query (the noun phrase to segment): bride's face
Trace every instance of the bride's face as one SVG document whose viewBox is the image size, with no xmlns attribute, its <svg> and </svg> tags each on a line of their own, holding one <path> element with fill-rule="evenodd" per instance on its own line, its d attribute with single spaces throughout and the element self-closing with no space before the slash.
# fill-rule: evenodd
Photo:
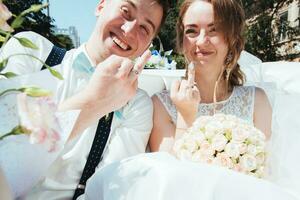
<svg viewBox="0 0 300 200">
<path fill-rule="evenodd" d="M 210 71 L 215 70 L 217 74 L 223 67 L 225 58 L 227 54 L 228 50 L 228 46 L 224 38 L 222 33 L 218 32 L 218 28 L 214 22 L 214 13 L 212 4 L 208 2 L 204 1 L 196 1 L 190 5 L 185 14 L 183 20 L 183 52 L 185 56 L 189 61 L 193 61 L 196 66 L 203 66 Z"/>
</svg>

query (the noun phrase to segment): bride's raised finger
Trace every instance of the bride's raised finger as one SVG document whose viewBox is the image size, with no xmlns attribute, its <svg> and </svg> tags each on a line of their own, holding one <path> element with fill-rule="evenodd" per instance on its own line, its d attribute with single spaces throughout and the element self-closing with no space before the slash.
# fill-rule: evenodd
<svg viewBox="0 0 300 200">
<path fill-rule="evenodd" d="M 195 68 L 193 62 L 190 62 L 188 66 L 188 86 L 192 88 L 194 86 L 195 78 Z"/>
<path fill-rule="evenodd" d="M 189 88 L 188 81 L 186 80 L 182 80 L 180 84 L 179 91 L 179 92 L 184 93 L 186 93 Z"/>
<path fill-rule="evenodd" d="M 175 97 L 179 90 L 180 84 L 180 80 L 176 80 L 174 81 L 173 81 L 171 86 L 170 95 L 171 98 Z"/>
</svg>

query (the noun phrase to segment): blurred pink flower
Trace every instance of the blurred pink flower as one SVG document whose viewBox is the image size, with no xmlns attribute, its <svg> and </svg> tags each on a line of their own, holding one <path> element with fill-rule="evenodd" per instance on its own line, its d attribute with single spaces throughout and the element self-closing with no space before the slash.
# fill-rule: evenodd
<svg viewBox="0 0 300 200">
<path fill-rule="evenodd" d="M 35 98 L 29 97 L 23 93 L 22 93 L 17 96 L 19 116 L 22 128 L 26 130 L 29 134 L 30 142 L 36 144 L 34 143 L 42 144 L 46 147 L 49 152 L 55 151 L 57 148 L 57 144 L 60 139 L 59 133 L 61 132 L 61 128 L 59 124 L 58 120 L 55 114 L 57 107 L 49 97 L 43 97 Z"/>
<path fill-rule="evenodd" d="M 0 29 L 4 31 L 12 32 L 14 30 L 7 24 L 7 20 L 12 17 L 12 14 L 4 4 L 0 1 Z"/>
</svg>

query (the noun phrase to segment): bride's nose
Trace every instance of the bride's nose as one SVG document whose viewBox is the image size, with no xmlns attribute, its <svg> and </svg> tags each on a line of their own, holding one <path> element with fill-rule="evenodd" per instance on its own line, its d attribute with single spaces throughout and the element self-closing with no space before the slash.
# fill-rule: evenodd
<svg viewBox="0 0 300 200">
<path fill-rule="evenodd" d="M 208 37 L 205 29 L 201 29 L 199 34 L 197 38 L 196 45 L 202 45 L 207 43 L 208 41 Z"/>
</svg>

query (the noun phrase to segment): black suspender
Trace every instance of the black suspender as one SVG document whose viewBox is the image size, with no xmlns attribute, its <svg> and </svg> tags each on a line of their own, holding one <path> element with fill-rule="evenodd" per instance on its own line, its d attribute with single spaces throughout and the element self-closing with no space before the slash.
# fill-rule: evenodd
<svg viewBox="0 0 300 200">
<path fill-rule="evenodd" d="M 52 49 L 45 62 L 48 66 L 52 67 L 56 65 L 61 64 L 62 61 L 66 53 L 66 49 L 61 48 L 54 45 Z M 47 69 L 46 68 L 44 65 L 41 70 Z"/>
<path fill-rule="evenodd" d="M 73 198 L 73 200 L 76 200 L 80 195 L 84 193 L 87 180 L 93 175 L 98 165 L 102 158 L 103 153 L 110 134 L 112 120 L 113 118 L 113 112 L 111 112 L 108 116 L 104 116 L 99 120 L 97 128 L 93 142 L 81 177 L 78 185 L 75 191 Z M 54 45 L 45 63 L 49 66 L 52 67 L 57 65 L 61 63 L 66 53 L 66 49 L 60 48 Z M 47 68 L 43 66 L 42 70 Z"/>
<path fill-rule="evenodd" d="M 114 112 L 110 113 L 108 117 L 105 116 L 100 119 L 97 128 L 96 132 L 91 149 L 88 156 L 83 172 L 78 185 L 75 191 L 73 198 L 73 200 L 76 200 L 79 196 L 83 194 L 85 190 L 85 186 L 87 181 L 94 173 L 96 169 L 96 168 L 102 159 L 102 157 L 106 144 L 108 140 L 111 129 L 111 125 L 113 117 L 113 113 Z"/>
</svg>

